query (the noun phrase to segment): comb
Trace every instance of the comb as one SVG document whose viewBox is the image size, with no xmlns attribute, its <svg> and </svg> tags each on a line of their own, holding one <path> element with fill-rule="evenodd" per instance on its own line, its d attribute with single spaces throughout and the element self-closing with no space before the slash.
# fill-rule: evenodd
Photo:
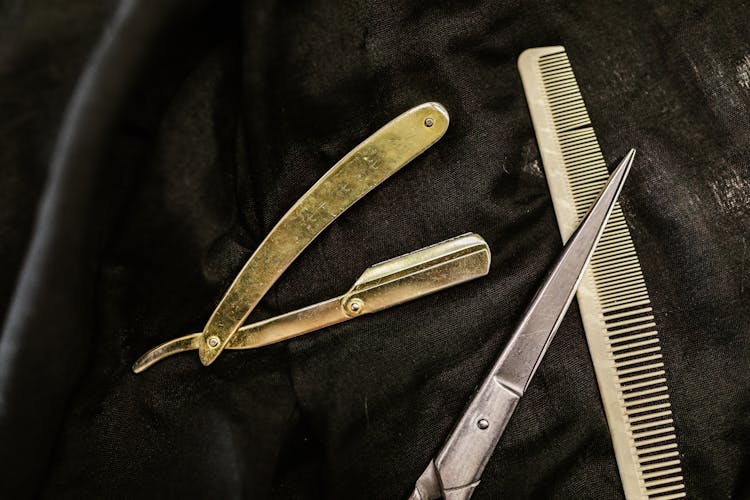
<svg viewBox="0 0 750 500">
<path fill-rule="evenodd" d="M 625 496 L 628 500 L 637 499 L 669 500 L 686 496 L 679 451 L 657 326 L 638 256 L 622 211 L 617 203 L 577 292 L 577 298 L 585 332 L 608 424 Z M 564 46 L 527 49 L 520 55 L 518 64 L 562 239 L 567 241 L 607 181 L 609 173 Z"/>
</svg>

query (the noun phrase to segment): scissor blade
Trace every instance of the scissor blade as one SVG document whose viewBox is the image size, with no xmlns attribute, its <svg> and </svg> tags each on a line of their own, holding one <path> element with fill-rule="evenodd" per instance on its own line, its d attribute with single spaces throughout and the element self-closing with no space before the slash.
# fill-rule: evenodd
<svg viewBox="0 0 750 500">
<path fill-rule="evenodd" d="M 565 314 L 612 211 L 632 164 L 635 151 L 631 150 L 614 171 L 599 197 L 565 247 L 561 255 L 539 289 L 507 345 L 474 396 L 437 456 L 418 480 L 411 498 L 420 499 L 446 498 L 452 500 L 469 499 L 480 480 L 482 472 L 516 407 L 518 402 L 525 391 Z"/>
<path fill-rule="evenodd" d="M 520 394 L 524 393 L 564 316 L 570 305 L 587 266 L 603 231 L 632 165 L 635 150 L 631 149 L 612 174 L 607 184 L 597 200 L 570 239 L 556 263 L 537 292 L 497 363 L 498 369 L 495 373 L 495 377 L 502 380 L 504 385 L 510 386 Z"/>
</svg>

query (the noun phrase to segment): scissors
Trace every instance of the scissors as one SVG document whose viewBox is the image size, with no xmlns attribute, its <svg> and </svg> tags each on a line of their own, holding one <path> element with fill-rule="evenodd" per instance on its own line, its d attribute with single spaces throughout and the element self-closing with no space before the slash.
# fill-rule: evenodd
<svg viewBox="0 0 750 500">
<path fill-rule="evenodd" d="M 505 347 L 440 450 L 417 481 L 409 500 L 423 500 L 441 498 L 448 500 L 469 499 L 480 482 L 482 472 L 505 429 L 520 399 L 526 390 L 562 320 L 565 315 L 608 220 L 633 162 L 635 150 L 631 149 L 613 172 L 603 190 L 564 248 L 561 254 L 538 290 Z"/>
</svg>

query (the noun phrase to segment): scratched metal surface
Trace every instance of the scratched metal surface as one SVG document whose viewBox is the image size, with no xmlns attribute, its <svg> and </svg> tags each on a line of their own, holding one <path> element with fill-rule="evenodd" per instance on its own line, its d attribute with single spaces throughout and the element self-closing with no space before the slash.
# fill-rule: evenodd
<svg viewBox="0 0 750 500">
<path fill-rule="evenodd" d="M 632 145 L 639 155 L 622 197 L 660 327 L 688 492 L 692 498 L 750 497 L 750 380 L 745 373 L 750 346 L 750 240 L 750 54 L 748 6 L 742 2 L 532 2 L 516 3 L 307 2 L 293 6 L 271 2 L 102 2 L 75 0 L 62 7 L 12 0 L 0 7 L 0 174 L 0 304 L 5 316 L 0 346 L 0 496 L 61 498 L 162 496 L 245 498 L 403 498 L 451 427 L 561 247 L 515 61 L 525 47 L 566 45 L 606 159 L 613 165 Z M 364 319 L 267 349 L 226 353 L 207 370 L 189 355 L 135 376 L 128 368 L 145 348 L 201 327 L 242 263 L 293 202 L 343 154 L 392 116 L 428 99 L 442 102 L 451 114 L 451 127 L 440 143 L 357 205 L 321 235 L 280 280 L 249 320 L 258 320 L 333 296 L 372 263 L 470 230 L 483 235 L 494 252 L 489 277 Z M 579 318 L 575 309 L 563 325 L 489 465 L 474 498 L 620 498 L 619 481 Z"/>
</svg>

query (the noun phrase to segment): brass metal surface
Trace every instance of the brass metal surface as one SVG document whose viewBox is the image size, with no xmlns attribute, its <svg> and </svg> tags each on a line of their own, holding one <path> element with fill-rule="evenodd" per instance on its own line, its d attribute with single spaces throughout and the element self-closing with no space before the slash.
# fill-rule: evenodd
<svg viewBox="0 0 750 500">
<path fill-rule="evenodd" d="M 490 252 L 488 245 L 479 235 L 468 233 L 375 265 L 367 269 L 344 295 L 240 328 L 227 344 L 227 349 L 251 349 L 282 341 L 360 316 L 378 311 L 486 275 L 489 270 Z M 166 342 L 149 351 L 136 361 L 132 370 L 138 374 L 160 360 L 179 352 L 198 349 L 202 338 L 200 332 Z"/>
<path fill-rule="evenodd" d="M 262 297 L 291 263 L 330 223 L 362 197 L 441 138 L 450 123 L 447 111 L 438 103 L 426 103 L 411 109 L 391 121 L 359 145 L 336 164 L 291 207 L 255 251 L 239 273 L 211 316 L 202 333 L 198 345 L 200 361 L 205 365 L 212 363 L 226 346 Z"/>
</svg>

